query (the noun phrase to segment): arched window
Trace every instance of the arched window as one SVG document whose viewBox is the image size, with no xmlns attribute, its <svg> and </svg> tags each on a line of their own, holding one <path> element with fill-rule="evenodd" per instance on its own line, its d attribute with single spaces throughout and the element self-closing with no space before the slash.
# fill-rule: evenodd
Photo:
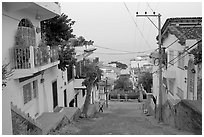
<svg viewBox="0 0 204 137">
<path fill-rule="evenodd" d="M 16 45 L 21 46 L 35 46 L 36 44 L 36 39 L 34 26 L 30 20 L 25 18 L 24 18 L 19 22 L 18 27 L 18 28 L 16 36 Z"/>
<path fill-rule="evenodd" d="M 19 23 L 18 26 L 20 27 L 24 26 L 23 27 L 35 28 L 34 27 L 32 23 L 29 19 L 24 19 L 26 18 L 22 19 Z"/>
</svg>

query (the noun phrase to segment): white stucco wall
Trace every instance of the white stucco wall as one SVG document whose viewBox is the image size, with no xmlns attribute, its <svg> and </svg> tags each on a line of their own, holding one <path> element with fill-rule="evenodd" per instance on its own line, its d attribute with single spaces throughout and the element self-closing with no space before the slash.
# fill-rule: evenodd
<svg viewBox="0 0 204 137">
<path fill-rule="evenodd" d="M 35 15 L 30 14 L 27 12 L 15 11 L 17 12 L 8 12 L 3 9 L 2 10 L 2 33 L 3 31 L 2 40 L 2 47 L 3 45 L 2 52 L 2 60 L 9 63 L 10 59 L 9 49 L 15 46 L 15 36 L 17 31 L 18 25 L 21 19 L 26 18 L 28 18 L 32 23 L 35 27 L 40 27 L 40 21 L 39 21 L 35 19 Z M 41 33 L 36 34 L 36 44 L 38 44 L 41 38 Z M 11 17 L 8 17 L 9 15 Z M 8 16 L 6 16 L 7 14 Z"/>
<path fill-rule="evenodd" d="M 12 127 L 12 118 L 11 114 L 10 101 L 11 96 L 12 92 L 11 90 L 6 87 L 2 89 L 2 109 L 3 107 L 2 112 L 2 135 L 11 135 L 13 134 Z"/>
<path fill-rule="evenodd" d="M 185 78 L 187 78 L 187 70 L 178 68 L 178 58 L 173 61 L 176 62 L 173 66 L 171 64 L 170 68 L 168 63 L 168 67 L 167 71 L 174 71 L 176 75 L 174 89 L 174 97 L 177 98 L 178 98 L 177 93 L 177 87 L 179 87 L 183 92 L 183 96 L 185 100 L 187 97 L 187 82 L 185 82 Z M 168 55 L 168 62 L 170 61 L 169 58 L 169 51 L 172 50 L 174 51 L 174 58 L 178 56 L 178 51 L 183 51 L 185 46 L 191 47 L 195 42 L 196 44 L 196 40 L 188 40 L 190 39 L 186 40 L 186 44 L 187 45 L 183 46 L 178 43 L 178 41 L 172 45 L 166 50 Z M 168 46 L 177 39 L 174 35 L 169 34 L 167 40 L 166 38 L 163 44 L 164 46 Z M 184 57 L 184 66 L 188 66 L 188 62 L 190 58 L 188 54 L 187 56 Z M 197 97 L 197 82 L 195 82 L 195 90 L 194 96 L 196 100 Z M 197 76 L 195 76 L 195 81 L 197 81 Z M 163 74 L 167 72 L 165 71 L 163 71 Z M 186 55 L 188 53 L 186 53 L 182 55 Z M 168 84 L 168 79 L 167 82 Z M 196 69 L 196 66 L 195 67 Z"/>
<path fill-rule="evenodd" d="M 84 97 L 82 95 L 82 90 L 80 90 L 77 97 L 78 104 L 78 108 L 80 108 L 81 109 L 84 104 L 85 99 L 86 97 L 86 93 Z"/>
<path fill-rule="evenodd" d="M 67 100 L 68 105 L 72 99 L 73 99 L 75 95 L 74 86 L 74 82 L 73 84 L 74 81 L 73 80 L 69 82 L 67 86 L 67 97 L 68 95 Z"/>
</svg>

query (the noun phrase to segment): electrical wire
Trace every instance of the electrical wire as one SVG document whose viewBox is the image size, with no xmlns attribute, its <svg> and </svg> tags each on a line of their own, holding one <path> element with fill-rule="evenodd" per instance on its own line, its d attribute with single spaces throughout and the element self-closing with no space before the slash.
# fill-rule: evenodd
<svg viewBox="0 0 204 137">
<path fill-rule="evenodd" d="M 154 12 L 152 8 L 150 6 L 148 2 L 147 3 L 148 7 L 150 8 L 152 12 Z"/>
<path fill-rule="evenodd" d="M 187 50 L 189 50 L 195 46 L 199 43 L 202 42 L 202 39 L 198 41 L 191 46 L 183 52 L 183 53 L 177 56 L 171 60 L 166 64 L 168 64 L 173 61 L 179 57 L 181 58 L 176 61 L 171 65 L 166 68 L 168 68 L 173 66 L 174 64 L 187 55 L 189 55 L 187 54 L 184 56 L 180 57 L 182 56 L 181 55 L 187 52 L 189 51 Z M 154 72 L 152 74 L 156 73 L 159 69 Z M 162 69 L 164 67 L 163 65 Z"/>
<path fill-rule="evenodd" d="M 128 12 L 128 13 L 133 21 L 135 25 L 140 33 L 140 34 L 145 41 L 149 48 L 151 49 L 150 45 L 146 39 L 145 38 L 143 34 L 139 28 L 136 22 L 130 12 L 126 4 L 125 3 L 124 1 L 123 3 L 125 7 Z"/>
<path fill-rule="evenodd" d="M 104 53 L 98 52 L 94 52 L 92 53 L 100 54 L 113 55 L 123 55 L 136 54 L 149 52 L 154 50 L 148 50 L 146 51 L 137 52 L 123 53 Z M 81 50 L 76 50 L 74 51 L 81 52 L 85 52 Z"/>
<path fill-rule="evenodd" d="M 100 46 L 94 45 L 96 47 L 110 50 L 117 51 L 121 51 L 119 52 L 123 51 L 122 52 L 132 53 L 130 54 L 139 53 L 143 53 L 155 50 L 155 49 L 148 50 L 144 51 L 134 52 L 123 50 L 116 49 L 104 47 Z M 122 54 L 123 54 L 124 53 L 122 53 Z"/>
<path fill-rule="evenodd" d="M 166 49 L 173 45 L 173 44 L 179 40 L 179 38 L 176 39 L 176 40 L 171 43 L 171 44 L 166 47 Z M 196 24 L 190 29 L 192 30 L 193 29 L 198 25 L 200 25 L 200 22 Z M 187 31 L 186 33 L 182 34 L 184 36 L 191 30 Z"/>
</svg>

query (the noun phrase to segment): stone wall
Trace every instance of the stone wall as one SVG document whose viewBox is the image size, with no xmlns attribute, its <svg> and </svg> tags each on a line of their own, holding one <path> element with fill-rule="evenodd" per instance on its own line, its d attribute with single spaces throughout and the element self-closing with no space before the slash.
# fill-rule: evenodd
<svg viewBox="0 0 204 137">
<path fill-rule="evenodd" d="M 198 72 L 197 81 L 198 79 L 197 84 L 197 100 L 202 100 L 202 63 L 201 63 L 199 64 L 198 65 Z"/>
<path fill-rule="evenodd" d="M 11 110 L 12 119 L 12 123 L 13 133 L 15 135 L 40 135 L 42 134 L 42 130 L 38 127 L 32 123 L 30 122 L 19 114 L 17 113 L 13 110 Z"/>
<path fill-rule="evenodd" d="M 175 124 L 176 128 L 183 130 L 186 130 L 192 132 L 196 134 L 202 134 L 202 110 L 199 110 L 198 105 L 197 101 L 185 100 L 183 100 L 175 106 Z M 196 105 L 193 105 L 194 104 Z M 202 106 L 201 108 L 202 109 Z"/>
<path fill-rule="evenodd" d="M 176 128 L 180 130 L 184 130 L 192 132 L 195 134 L 202 134 L 202 106 L 201 101 L 185 100 L 181 100 L 180 102 L 174 105 L 169 101 L 165 101 L 167 102 L 162 106 L 162 115 L 163 121 L 164 123 Z"/>
<path fill-rule="evenodd" d="M 162 118 L 164 122 L 164 123 L 168 124 L 173 127 L 175 127 L 175 109 L 173 103 L 172 105 L 169 101 L 165 101 L 167 102 L 162 106 Z"/>
</svg>

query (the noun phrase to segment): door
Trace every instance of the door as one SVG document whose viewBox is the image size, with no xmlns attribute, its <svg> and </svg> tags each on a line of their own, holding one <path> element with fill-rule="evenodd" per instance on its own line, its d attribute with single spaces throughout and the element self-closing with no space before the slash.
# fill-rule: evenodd
<svg viewBox="0 0 204 137">
<path fill-rule="evenodd" d="M 54 81 L 52 84 L 53 98 L 53 110 L 58 104 L 58 100 L 57 87 L 57 81 Z"/>
<path fill-rule="evenodd" d="M 75 97 L 75 107 L 78 107 L 77 98 L 78 94 L 76 94 Z"/>
<path fill-rule="evenodd" d="M 67 97 L 66 88 L 64 91 L 64 107 L 67 107 Z"/>
<path fill-rule="evenodd" d="M 35 97 L 35 116 L 36 118 L 39 114 L 39 100 L 38 89 L 38 85 L 37 80 L 36 80 L 32 82 L 33 94 L 34 99 Z"/>
<path fill-rule="evenodd" d="M 74 107 L 74 100 L 73 98 L 71 102 L 70 100 L 69 107 Z"/>
</svg>

